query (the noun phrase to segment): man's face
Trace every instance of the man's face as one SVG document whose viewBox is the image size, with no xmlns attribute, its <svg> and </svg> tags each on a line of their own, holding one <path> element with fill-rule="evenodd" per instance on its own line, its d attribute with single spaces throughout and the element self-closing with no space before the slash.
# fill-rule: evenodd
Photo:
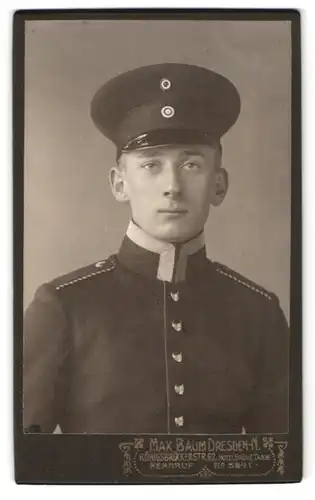
<svg viewBox="0 0 315 500">
<path fill-rule="evenodd" d="M 160 240 L 171 242 L 183 242 L 193 237 L 202 231 L 209 214 L 210 204 L 218 204 L 216 192 L 218 185 L 218 179 L 222 181 L 222 170 L 218 167 L 219 160 L 217 151 L 209 146 L 201 145 L 186 145 L 182 146 L 164 146 L 151 148 L 125 153 L 121 159 L 121 169 L 113 169 L 111 176 L 112 188 L 117 199 L 121 201 L 129 201 L 134 222 L 148 234 Z"/>
</svg>

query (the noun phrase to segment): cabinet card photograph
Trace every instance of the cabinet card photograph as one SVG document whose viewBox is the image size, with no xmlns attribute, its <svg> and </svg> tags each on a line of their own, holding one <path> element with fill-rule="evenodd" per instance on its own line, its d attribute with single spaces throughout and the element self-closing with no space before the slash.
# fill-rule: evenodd
<svg viewBox="0 0 315 500">
<path fill-rule="evenodd" d="M 299 13 L 295 11 L 141 11 L 68 11 L 22 11 L 15 13 L 14 28 L 15 335 L 15 431 L 16 481 L 23 483 L 131 483 L 284 482 L 301 480 L 301 390 L 300 85 Z"/>
</svg>

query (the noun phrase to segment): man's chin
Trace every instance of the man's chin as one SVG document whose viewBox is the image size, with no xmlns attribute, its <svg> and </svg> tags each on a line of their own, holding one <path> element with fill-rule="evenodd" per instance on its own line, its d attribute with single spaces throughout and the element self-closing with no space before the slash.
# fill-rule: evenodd
<svg viewBox="0 0 315 500">
<path fill-rule="evenodd" d="M 164 221 L 163 224 L 141 224 L 134 220 L 132 221 L 146 233 L 152 237 L 166 243 L 182 243 L 194 238 L 204 229 L 202 228 L 192 228 L 188 227 L 187 221 L 180 223 L 177 221 Z"/>
<path fill-rule="evenodd" d="M 152 235 L 156 238 L 162 241 L 169 243 L 182 243 L 191 239 L 195 237 L 200 231 L 196 231 L 178 230 L 172 229 L 166 230 L 165 228 L 160 230 L 162 231 L 157 231 Z"/>
</svg>

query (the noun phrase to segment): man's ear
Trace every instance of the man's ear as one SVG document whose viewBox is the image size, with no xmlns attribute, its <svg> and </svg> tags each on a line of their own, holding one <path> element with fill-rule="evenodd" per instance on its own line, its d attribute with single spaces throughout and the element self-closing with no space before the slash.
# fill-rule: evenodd
<svg viewBox="0 0 315 500">
<path fill-rule="evenodd" d="M 227 171 L 223 168 L 220 168 L 216 171 L 215 176 L 215 186 L 213 195 L 212 204 L 214 206 L 218 206 L 221 204 L 225 197 L 227 193 L 228 189 L 228 175 Z"/>
<path fill-rule="evenodd" d="M 125 171 L 121 169 L 116 167 L 112 167 L 110 170 L 109 175 L 109 180 L 112 191 L 113 194 L 117 201 L 119 201 L 125 203 L 129 201 L 129 197 L 127 192 L 126 191 L 126 182 L 124 172 Z"/>
</svg>

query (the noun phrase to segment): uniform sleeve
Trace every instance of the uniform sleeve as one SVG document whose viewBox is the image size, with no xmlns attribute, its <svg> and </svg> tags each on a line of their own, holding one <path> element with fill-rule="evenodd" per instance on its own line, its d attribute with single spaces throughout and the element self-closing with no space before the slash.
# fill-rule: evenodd
<svg viewBox="0 0 315 500">
<path fill-rule="evenodd" d="M 50 285 L 43 285 L 37 291 L 33 301 L 26 311 L 24 325 L 23 366 L 23 423 L 24 429 L 36 428 L 40 426 L 41 432 L 53 432 L 57 424 L 57 382 L 60 368 L 69 349 L 67 338 L 67 321 L 66 316 L 56 294 L 55 289 Z"/>
<path fill-rule="evenodd" d="M 288 432 L 289 418 L 289 348 L 290 344 L 289 329 L 283 313 L 279 305 L 279 300 L 275 296 L 270 305 L 270 309 L 266 314 L 264 326 L 261 330 L 260 349 L 258 353 L 257 374 L 257 380 L 254 388 L 252 401 L 248 424 L 246 427 L 247 432 L 272 433 L 283 433 Z"/>
</svg>

